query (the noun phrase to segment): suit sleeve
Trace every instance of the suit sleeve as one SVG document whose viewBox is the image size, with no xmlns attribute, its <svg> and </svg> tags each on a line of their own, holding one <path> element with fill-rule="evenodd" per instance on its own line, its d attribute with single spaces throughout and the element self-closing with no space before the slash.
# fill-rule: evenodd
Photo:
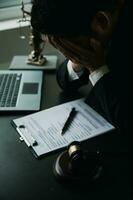
<svg viewBox="0 0 133 200">
<path fill-rule="evenodd" d="M 68 60 L 65 60 L 65 62 L 57 68 L 56 74 L 57 80 L 58 83 L 60 87 L 64 90 L 70 90 L 68 91 L 76 90 L 82 86 L 88 83 L 89 79 L 88 80 L 89 74 L 88 70 L 85 69 L 85 70 L 82 76 L 78 79 L 73 81 L 69 81 L 69 77 L 67 67 Z"/>
</svg>

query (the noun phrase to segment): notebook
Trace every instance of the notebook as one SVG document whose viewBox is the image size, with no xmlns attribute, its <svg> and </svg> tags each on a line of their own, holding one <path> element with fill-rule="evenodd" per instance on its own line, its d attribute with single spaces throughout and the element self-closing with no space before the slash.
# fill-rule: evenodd
<svg viewBox="0 0 133 200">
<path fill-rule="evenodd" d="M 40 109 L 41 95 L 41 91 L 43 76 L 43 72 L 41 71 L 28 71 L 12 70 L 14 71 L 8 70 L 0 70 L 0 111 L 36 111 Z"/>
</svg>

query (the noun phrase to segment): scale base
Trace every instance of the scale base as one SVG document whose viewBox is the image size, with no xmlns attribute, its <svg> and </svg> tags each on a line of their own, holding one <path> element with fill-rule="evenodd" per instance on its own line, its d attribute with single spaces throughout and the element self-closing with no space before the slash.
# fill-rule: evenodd
<svg viewBox="0 0 133 200">
<path fill-rule="evenodd" d="M 46 63 L 45 61 L 44 64 L 41 65 L 38 63 L 39 64 L 35 63 L 34 64 L 31 62 L 30 61 L 28 65 L 27 61 L 28 63 L 28 56 L 21 55 L 18 55 L 14 56 L 9 67 L 9 69 L 14 70 L 55 70 L 57 65 L 57 56 L 55 55 L 47 55 L 43 57 L 46 59 Z"/>
</svg>

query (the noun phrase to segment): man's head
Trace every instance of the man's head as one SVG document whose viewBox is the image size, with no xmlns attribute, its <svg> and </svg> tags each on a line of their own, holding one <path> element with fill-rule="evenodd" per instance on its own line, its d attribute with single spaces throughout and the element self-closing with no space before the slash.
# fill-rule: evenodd
<svg viewBox="0 0 133 200">
<path fill-rule="evenodd" d="M 79 0 L 35 0 L 33 3 L 31 23 L 34 29 L 38 31 L 47 35 L 50 42 L 60 50 L 70 59 L 74 62 L 83 65 L 93 66 L 95 67 L 104 64 L 105 60 L 105 49 L 110 39 L 115 26 L 119 17 L 124 0 L 91 0 L 87 1 Z"/>
<path fill-rule="evenodd" d="M 34 0 L 33 3 L 32 13 L 32 17 L 31 22 L 33 27 L 40 32 L 43 33 L 53 34 L 60 35 L 64 34 L 65 35 L 77 35 L 88 34 L 90 21 L 91 21 L 94 15 L 99 11 L 105 11 L 114 12 L 114 11 L 122 0 L 89 0 L 85 1 L 81 0 Z"/>
</svg>

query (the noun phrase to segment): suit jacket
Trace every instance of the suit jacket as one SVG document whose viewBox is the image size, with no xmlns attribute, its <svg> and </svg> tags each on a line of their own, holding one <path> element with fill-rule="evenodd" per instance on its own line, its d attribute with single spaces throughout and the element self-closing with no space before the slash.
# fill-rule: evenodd
<svg viewBox="0 0 133 200">
<path fill-rule="evenodd" d="M 123 76 L 118 78 L 118 74 L 113 74 L 115 73 L 111 72 L 102 77 L 95 85 L 89 93 L 89 94 L 86 99 L 86 103 L 88 104 L 117 128 L 116 129 L 115 131 L 110 138 L 111 139 L 104 140 L 107 142 L 102 141 L 101 144 L 104 143 L 101 147 L 104 151 L 128 151 L 132 151 L 132 146 L 131 142 L 132 138 L 132 116 L 131 118 L 132 112 L 132 91 L 127 89 L 127 85 L 124 79 L 123 80 Z M 89 80 L 88 78 L 89 74 L 87 70 L 85 70 L 83 75 L 78 79 L 80 80 L 75 80 L 70 82 L 68 78 L 67 63 L 67 59 L 57 70 L 57 80 L 60 86 L 63 90 L 71 91 L 76 90 L 81 86 L 87 84 Z M 107 148 L 102 148 L 105 147 L 106 146 Z"/>
</svg>

